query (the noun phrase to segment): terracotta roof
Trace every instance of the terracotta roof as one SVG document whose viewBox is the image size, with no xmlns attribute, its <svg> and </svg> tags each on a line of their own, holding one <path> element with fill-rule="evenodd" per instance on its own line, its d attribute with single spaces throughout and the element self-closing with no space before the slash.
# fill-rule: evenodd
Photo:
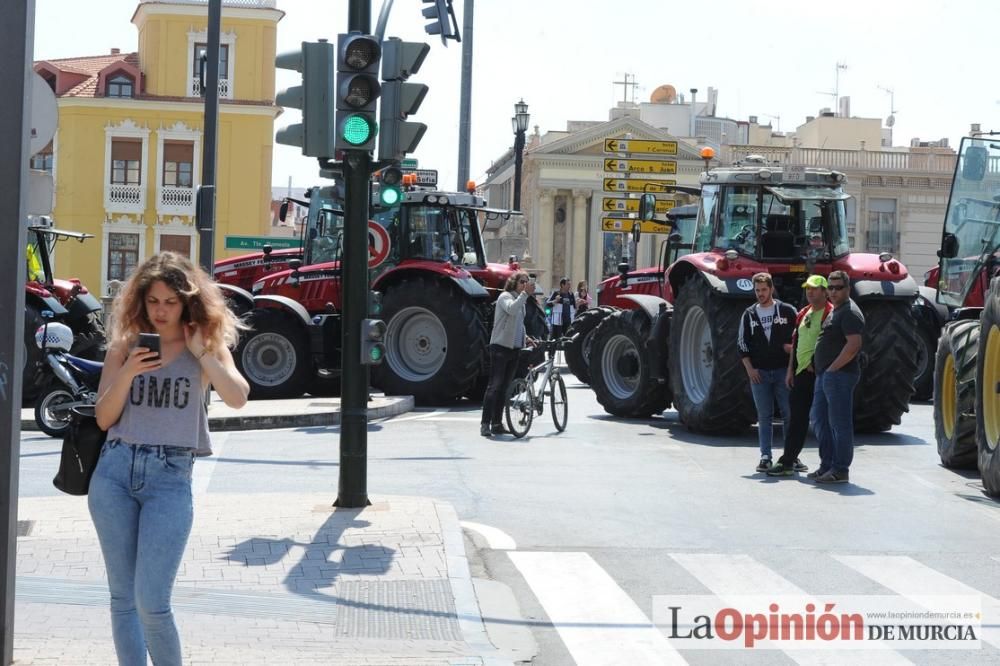
<svg viewBox="0 0 1000 666">
<path fill-rule="evenodd" d="M 46 63 L 59 70 L 67 73 L 86 76 L 87 78 L 58 96 L 63 97 L 95 97 L 97 90 L 98 74 L 107 67 L 117 62 L 122 62 L 130 65 L 139 70 L 139 61 L 138 52 L 91 56 L 55 59 L 36 61 L 35 64 Z"/>
</svg>

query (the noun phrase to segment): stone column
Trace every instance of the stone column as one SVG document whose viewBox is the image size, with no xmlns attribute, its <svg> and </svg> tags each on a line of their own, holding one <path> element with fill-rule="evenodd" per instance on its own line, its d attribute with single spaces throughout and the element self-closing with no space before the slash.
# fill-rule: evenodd
<svg viewBox="0 0 1000 666">
<path fill-rule="evenodd" d="M 587 199 L 592 192 L 585 190 L 573 190 L 572 247 L 568 254 L 572 259 L 570 275 L 574 288 L 579 281 L 587 279 L 586 273 L 587 253 L 588 249 L 586 243 L 587 234 L 586 221 L 587 213 L 586 209 Z"/>
<path fill-rule="evenodd" d="M 541 284 L 545 285 L 552 281 L 554 215 L 554 205 L 555 189 L 542 189 L 539 195 L 539 210 L 538 245 L 536 250 L 535 263 L 542 275 Z"/>
</svg>

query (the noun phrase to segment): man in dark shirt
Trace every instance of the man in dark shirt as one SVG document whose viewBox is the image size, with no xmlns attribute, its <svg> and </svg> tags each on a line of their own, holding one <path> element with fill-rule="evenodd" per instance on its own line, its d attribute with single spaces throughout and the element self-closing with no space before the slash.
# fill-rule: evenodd
<svg viewBox="0 0 1000 666">
<path fill-rule="evenodd" d="M 815 350 L 813 361 L 816 373 L 813 413 L 817 438 L 819 442 L 820 467 L 808 476 L 818 483 L 847 483 L 849 479 L 849 468 L 853 458 L 853 393 L 860 376 L 859 354 L 861 350 L 865 319 L 860 309 L 850 297 L 850 279 L 844 271 L 832 271 L 828 278 L 829 297 L 834 309 L 824 322 Z"/>
</svg>

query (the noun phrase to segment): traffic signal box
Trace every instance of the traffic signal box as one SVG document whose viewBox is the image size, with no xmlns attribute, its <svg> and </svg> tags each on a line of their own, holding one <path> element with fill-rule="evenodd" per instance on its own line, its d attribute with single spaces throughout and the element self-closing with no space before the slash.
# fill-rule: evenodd
<svg viewBox="0 0 1000 666">
<path fill-rule="evenodd" d="M 303 121 L 277 130 L 275 140 L 280 144 L 300 147 L 305 156 L 327 158 L 334 156 L 333 125 L 333 88 L 334 46 L 323 40 L 317 42 L 302 42 L 300 50 L 279 54 L 275 60 L 276 68 L 298 71 L 302 76 L 302 84 L 280 91 L 276 96 L 276 104 L 283 107 L 301 109 Z"/>
<path fill-rule="evenodd" d="M 374 151 L 378 132 L 377 103 L 381 92 L 378 77 L 381 54 L 379 42 L 374 36 L 357 33 L 338 34 L 337 53 L 335 135 L 335 150 L 355 150 Z"/>
<path fill-rule="evenodd" d="M 427 128 L 426 124 L 406 121 L 410 115 L 416 113 L 428 91 L 428 85 L 406 82 L 409 77 L 418 72 L 430 49 L 428 43 L 404 42 L 397 38 L 391 37 L 384 41 L 382 63 L 382 100 L 379 116 L 381 128 L 378 150 L 378 161 L 398 162 L 408 153 L 414 152 Z"/>
</svg>

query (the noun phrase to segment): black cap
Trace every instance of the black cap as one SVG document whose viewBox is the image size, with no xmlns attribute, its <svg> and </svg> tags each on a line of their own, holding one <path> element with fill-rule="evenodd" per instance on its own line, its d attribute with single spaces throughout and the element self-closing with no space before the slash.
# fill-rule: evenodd
<svg viewBox="0 0 1000 666">
<path fill-rule="evenodd" d="M 569 282 L 569 279 L 565 276 L 560 279 L 560 285 L 565 284 Z"/>
</svg>

